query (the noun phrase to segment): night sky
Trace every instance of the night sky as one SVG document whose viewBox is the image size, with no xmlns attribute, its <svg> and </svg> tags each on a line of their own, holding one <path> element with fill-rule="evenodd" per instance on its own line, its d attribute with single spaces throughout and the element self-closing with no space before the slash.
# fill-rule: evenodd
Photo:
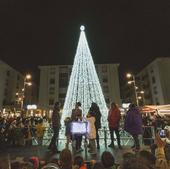
<svg viewBox="0 0 170 169">
<path fill-rule="evenodd" d="M 0 0 L 0 58 L 15 68 L 22 72 L 30 71 L 34 72 L 38 71 L 37 65 L 60 64 L 73 64 L 73 61 L 77 45 L 80 32 L 79 28 L 81 24 L 84 24 L 86 28 L 86 34 L 90 49 L 95 63 L 120 63 L 121 72 L 124 72 L 128 70 L 135 72 L 139 70 L 144 66 L 152 61 L 156 57 L 170 56 L 170 0 L 141 0 L 121 0 L 113 1 L 105 0 L 100 1 L 90 0 L 69 1 L 45 0 Z"/>
</svg>

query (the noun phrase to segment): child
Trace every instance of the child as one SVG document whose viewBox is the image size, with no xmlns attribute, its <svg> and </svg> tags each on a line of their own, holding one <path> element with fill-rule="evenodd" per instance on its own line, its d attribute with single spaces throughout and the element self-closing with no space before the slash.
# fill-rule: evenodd
<svg viewBox="0 0 170 169">
<path fill-rule="evenodd" d="M 82 157 L 81 156 L 77 156 L 74 158 L 73 169 L 87 169 L 87 168 Z"/>
<path fill-rule="evenodd" d="M 65 122 L 66 129 L 65 130 L 65 135 L 67 140 L 66 144 L 66 148 L 70 147 L 69 146 L 70 141 L 71 143 L 71 130 L 70 132 L 71 128 L 70 130 L 71 125 L 70 127 L 71 123 L 71 118 L 69 117 L 67 117 L 64 122 Z"/>
<path fill-rule="evenodd" d="M 39 123 L 36 125 L 36 133 L 38 144 L 38 145 L 42 145 L 43 139 L 45 128 L 43 124 L 43 119 L 41 119 L 37 122 Z"/>
<path fill-rule="evenodd" d="M 92 112 L 89 112 L 87 115 L 86 121 L 87 119 L 88 123 L 88 132 L 87 136 L 89 140 L 89 149 L 90 147 L 89 152 L 91 154 L 96 154 L 96 142 L 95 144 L 96 135 L 95 120 L 95 118 Z"/>
</svg>

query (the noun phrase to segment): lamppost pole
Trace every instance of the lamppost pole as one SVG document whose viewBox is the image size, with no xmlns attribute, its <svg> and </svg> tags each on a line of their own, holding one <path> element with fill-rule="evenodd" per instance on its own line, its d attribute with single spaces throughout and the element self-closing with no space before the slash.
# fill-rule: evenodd
<svg viewBox="0 0 170 169">
<path fill-rule="evenodd" d="M 23 110 L 24 102 L 25 95 L 25 91 L 26 85 L 31 86 L 32 84 L 33 83 L 26 81 L 31 79 L 31 75 L 29 74 L 27 74 L 24 78 L 24 82 L 22 90 L 22 94 L 21 98 L 22 96 L 21 103 L 21 110 Z"/>
<path fill-rule="evenodd" d="M 125 76 L 127 76 L 127 78 L 132 78 L 132 80 L 128 81 L 128 85 L 129 84 L 133 83 L 134 87 L 134 91 L 136 103 L 137 106 L 139 106 L 139 101 L 138 100 L 136 88 L 137 88 L 135 78 L 135 76 L 129 73 Z"/>
<path fill-rule="evenodd" d="M 141 91 L 140 92 L 142 96 L 143 101 L 143 105 L 145 105 L 145 95 L 144 97 L 145 92 L 143 90 Z"/>
<path fill-rule="evenodd" d="M 132 79 L 134 84 L 134 89 L 136 101 L 137 106 L 139 106 L 139 103 L 136 89 L 136 84 L 135 77 L 136 76 L 132 75 Z"/>
</svg>

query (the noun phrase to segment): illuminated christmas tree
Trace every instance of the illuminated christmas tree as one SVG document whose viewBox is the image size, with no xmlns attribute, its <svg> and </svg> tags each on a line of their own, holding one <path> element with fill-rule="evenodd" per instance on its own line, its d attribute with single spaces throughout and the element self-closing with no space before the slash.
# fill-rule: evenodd
<svg viewBox="0 0 170 169">
<path fill-rule="evenodd" d="M 85 27 L 81 25 L 80 29 L 81 31 L 77 49 L 71 74 L 64 105 L 62 118 L 62 122 L 66 117 L 70 117 L 71 115 L 72 110 L 75 106 L 76 101 L 77 102 L 81 102 L 82 106 L 82 111 L 84 116 L 86 115 L 90 107 L 92 102 L 93 102 L 97 103 L 101 111 L 102 115 L 102 119 L 103 125 L 104 125 L 107 119 L 107 109 L 106 104 L 99 81 L 95 68 L 95 67 L 86 38 L 85 31 L 84 33 Z"/>
</svg>

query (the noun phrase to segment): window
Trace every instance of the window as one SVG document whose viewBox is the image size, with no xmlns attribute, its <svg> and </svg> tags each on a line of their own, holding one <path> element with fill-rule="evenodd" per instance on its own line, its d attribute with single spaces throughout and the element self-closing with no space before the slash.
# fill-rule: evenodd
<svg viewBox="0 0 170 169">
<path fill-rule="evenodd" d="M 54 105 L 54 99 L 49 99 L 49 105 Z"/>
<path fill-rule="evenodd" d="M 50 75 L 55 75 L 55 71 L 50 71 Z"/>
<path fill-rule="evenodd" d="M 19 81 L 20 80 L 20 76 L 18 74 L 17 76 L 17 80 Z"/>
<path fill-rule="evenodd" d="M 109 93 L 109 89 L 108 86 L 103 86 L 103 92 L 105 93 Z"/>
<path fill-rule="evenodd" d="M 59 76 L 59 88 L 66 88 L 68 85 L 68 73 L 60 73 Z"/>
<path fill-rule="evenodd" d="M 9 69 L 6 73 L 7 76 L 10 76 L 10 72 Z"/>
<path fill-rule="evenodd" d="M 68 70 L 68 66 L 60 66 L 59 69 L 60 72 L 67 72 Z"/>
<path fill-rule="evenodd" d="M 153 89 L 154 94 L 158 94 L 157 89 L 157 87 L 155 85 Z"/>
<path fill-rule="evenodd" d="M 50 87 L 49 90 L 49 94 L 54 94 L 55 92 L 55 88 L 54 87 Z"/>
<path fill-rule="evenodd" d="M 19 84 L 17 82 L 16 87 L 17 91 L 19 88 Z"/>
<path fill-rule="evenodd" d="M 50 75 L 55 75 L 56 69 L 56 67 L 50 67 Z"/>
<path fill-rule="evenodd" d="M 152 78 L 152 83 L 154 84 L 156 81 L 154 75 Z"/>
<path fill-rule="evenodd" d="M 8 93 L 7 87 L 4 91 L 4 95 L 5 97 L 9 94 Z"/>
<path fill-rule="evenodd" d="M 104 65 L 102 67 L 102 72 L 105 73 L 107 72 L 107 67 L 108 66 Z"/>
<path fill-rule="evenodd" d="M 158 98 L 155 98 L 156 105 L 159 105 L 160 104 Z"/>
<path fill-rule="evenodd" d="M 107 77 L 103 77 L 103 83 L 108 83 L 108 78 Z"/>
<path fill-rule="evenodd" d="M 8 80 L 7 79 L 5 85 L 8 86 L 9 82 L 8 84 Z"/>
<path fill-rule="evenodd" d="M 60 93 L 59 96 L 60 99 L 65 98 L 66 94 L 64 93 Z"/>
<path fill-rule="evenodd" d="M 151 74 L 152 73 L 154 72 L 152 67 L 150 70 Z"/>
<path fill-rule="evenodd" d="M 55 79 L 53 78 L 50 79 L 50 84 L 55 84 Z"/>
</svg>

